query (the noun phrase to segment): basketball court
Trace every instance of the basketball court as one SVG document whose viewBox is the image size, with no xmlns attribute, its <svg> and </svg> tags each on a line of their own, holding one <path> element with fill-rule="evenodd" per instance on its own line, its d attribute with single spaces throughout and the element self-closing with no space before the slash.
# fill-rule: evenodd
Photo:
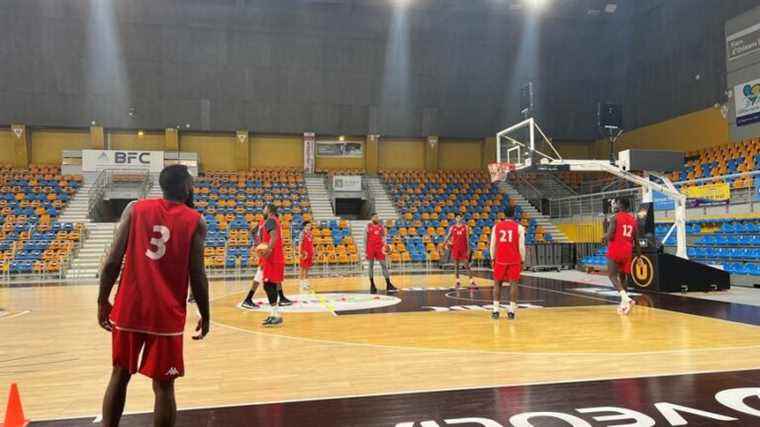
<svg viewBox="0 0 760 427">
<path fill-rule="evenodd" d="M 414 425 L 431 420 L 443 426 L 457 419 L 488 419 L 505 426 L 511 417 L 534 412 L 566 413 L 597 426 L 592 417 L 606 414 L 578 412 L 583 408 L 618 407 L 638 411 L 663 423 L 663 416 L 653 404 L 663 401 L 749 421 L 752 411 L 738 412 L 715 402 L 714 394 L 724 390 L 751 387 L 759 377 L 756 353 L 760 339 L 760 307 L 694 298 L 681 295 L 636 295 L 639 304 L 629 317 L 615 313 L 616 295 L 607 286 L 523 276 L 518 319 L 494 321 L 489 318 L 490 285 L 483 272 L 477 289 L 454 289 L 452 274 L 406 275 L 395 278 L 401 291 L 394 295 L 369 295 L 367 279 L 352 277 L 314 279 L 311 283 L 323 300 L 298 294 L 295 281 L 286 283 L 286 291 L 296 302 L 286 313 L 283 327 L 266 329 L 260 323 L 266 313 L 239 308 L 247 283 L 217 281 L 212 284 L 213 331 L 204 342 L 185 341 L 187 373 L 177 388 L 180 405 L 179 425 L 250 425 L 249 419 L 261 425 Z M 0 290 L 0 299 L 6 311 L 0 319 L 0 333 L 11 342 L 24 342 L 23 346 L 1 349 L 0 378 L 4 386 L 12 381 L 21 383 L 26 413 L 38 425 L 63 426 L 91 424 L 98 417 L 102 391 L 110 369 L 109 335 L 97 327 L 91 302 L 96 296 L 96 286 L 31 286 Z M 137 375 L 132 382 L 123 425 L 143 425 L 151 419 L 153 397 L 149 381 Z M 716 425 L 716 419 L 682 412 L 691 425 Z M 550 415 L 534 425 L 565 425 Z M 322 302 L 332 303 L 338 316 L 331 315 Z"/>
<path fill-rule="evenodd" d="M 86 426 L 245 427 L 553 427 L 760 426 L 760 0 L 0 0 L 0 193 L 0 427 L 82 427 Z"/>
</svg>

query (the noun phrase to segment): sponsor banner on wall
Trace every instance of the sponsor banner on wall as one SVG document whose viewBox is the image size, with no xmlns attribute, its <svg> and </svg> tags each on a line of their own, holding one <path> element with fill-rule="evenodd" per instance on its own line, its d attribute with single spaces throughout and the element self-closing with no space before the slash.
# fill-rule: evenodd
<svg viewBox="0 0 760 427">
<path fill-rule="evenodd" d="M 688 187 L 681 190 L 688 198 L 687 201 L 687 207 L 694 207 L 720 205 L 727 204 L 730 199 L 730 185 L 726 183 L 716 183 L 712 184 L 708 184 L 695 187 Z"/>
<path fill-rule="evenodd" d="M 732 34 L 727 37 L 727 52 L 728 60 L 731 61 L 751 54 L 760 51 L 760 22 L 739 32 Z"/>
<path fill-rule="evenodd" d="M 304 139 L 304 169 L 305 173 L 314 173 L 315 169 L 315 133 L 311 132 L 306 132 L 303 137 Z"/>
<path fill-rule="evenodd" d="M 316 141 L 316 157 L 341 157 L 362 158 L 364 154 L 363 142 L 357 141 Z"/>
<path fill-rule="evenodd" d="M 340 192 L 360 192 L 362 189 L 362 176 L 351 176 L 347 175 L 343 176 L 337 175 L 333 177 L 332 187 L 333 185 L 333 191 Z"/>
<path fill-rule="evenodd" d="M 752 81 L 736 85 L 734 89 L 734 93 L 736 112 L 736 126 L 743 126 L 760 121 L 760 78 Z"/>
<path fill-rule="evenodd" d="M 164 165 L 164 151 L 158 151 L 95 150 L 82 150 L 82 172 L 95 172 L 107 169 L 121 169 L 144 170 L 148 169 L 152 172 L 157 173 L 163 169 Z"/>
</svg>

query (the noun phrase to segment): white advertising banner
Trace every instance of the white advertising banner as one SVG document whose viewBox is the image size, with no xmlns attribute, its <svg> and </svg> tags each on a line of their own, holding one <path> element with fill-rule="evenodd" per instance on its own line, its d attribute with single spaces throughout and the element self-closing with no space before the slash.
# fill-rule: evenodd
<svg viewBox="0 0 760 427">
<path fill-rule="evenodd" d="M 752 81 L 736 85 L 734 89 L 734 93 L 736 112 L 736 126 L 743 126 L 760 121 L 760 78 Z"/>
<path fill-rule="evenodd" d="M 311 132 L 305 132 L 304 135 L 304 169 L 305 173 L 309 174 L 314 173 L 315 169 L 315 146 L 316 140 L 315 133 Z"/>
<path fill-rule="evenodd" d="M 358 192 L 362 191 L 362 176 L 337 175 L 333 177 L 333 191 L 340 192 Z"/>
<path fill-rule="evenodd" d="M 163 169 L 164 165 L 164 151 L 140 151 L 118 150 L 82 150 L 82 172 L 95 172 L 106 169 L 121 169 L 144 170 L 148 169 L 152 172 L 157 173 Z"/>
</svg>

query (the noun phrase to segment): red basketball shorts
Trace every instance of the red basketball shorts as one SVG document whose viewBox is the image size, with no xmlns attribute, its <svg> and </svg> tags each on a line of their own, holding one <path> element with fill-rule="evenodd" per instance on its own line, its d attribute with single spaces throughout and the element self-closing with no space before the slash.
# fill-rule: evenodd
<svg viewBox="0 0 760 427">
<path fill-rule="evenodd" d="M 606 257 L 615 263 L 619 271 L 627 274 L 631 274 L 632 252 L 632 247 L 628 245 L 609 245 Z"/>
<path fill-rule="evenodd" d="M 493 277 L 495 281 L 504 282 L 502 281 L 516 282 L 520 280 L 521 273 L 522 269 L 522 265 L 520 263 L 514 264 L 505 264 L 495 263 L 493 267 Z"/>
<path fill-rule="evenodd" d="M 313 265 L 313 255 L 311 255 L 304 258 L 302 257 L 300 260 L 300 267 L 303 269 L 308 269 L 312 267 Z"/>
<path fill-rule="evenodd" d="M 263 278 L 264 282 L 267 282 L 279 284 L 284 281 L 284 277 L 285 263 L 271 263 L 265 261 L 262 269 L 263 273 Z"/>
<path fill-rule="evenodd" d="M 385 254 L 383 251 L 383 245 L 368 245 L 365 252 L 367 260 L 381 260 L 379 261 L 385 260 Z"/>
<path fill-rule="evenodd" d="M 138 372 L 153 379 L 164 381 L 184 376 L 183 347 L 183 335 L 159 335 L 121 330 L 114 327 L 112 334 L 112 364 L 126 369 L 133 374 Z"/>
<path fill-rule="evenodd" d="M 467 245 L 453 245 L 451 248 L 451 256 L 454 261 L 469 261 L 469 253 Z"/>
</svg>

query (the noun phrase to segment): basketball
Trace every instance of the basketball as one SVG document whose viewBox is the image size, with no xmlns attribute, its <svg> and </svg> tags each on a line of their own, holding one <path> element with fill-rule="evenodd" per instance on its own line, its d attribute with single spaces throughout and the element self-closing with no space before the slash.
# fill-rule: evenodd
<svg viewBox="0 0 760 427">
<path fill-rule="evenodd" d="M 269 245 L 266 243 L 260 243 L 260 244 L 256 246 L 255 251 L 257 256 L 260 257 L 264 257 L 265 253 L 269 248 Z"/>
</svg>

